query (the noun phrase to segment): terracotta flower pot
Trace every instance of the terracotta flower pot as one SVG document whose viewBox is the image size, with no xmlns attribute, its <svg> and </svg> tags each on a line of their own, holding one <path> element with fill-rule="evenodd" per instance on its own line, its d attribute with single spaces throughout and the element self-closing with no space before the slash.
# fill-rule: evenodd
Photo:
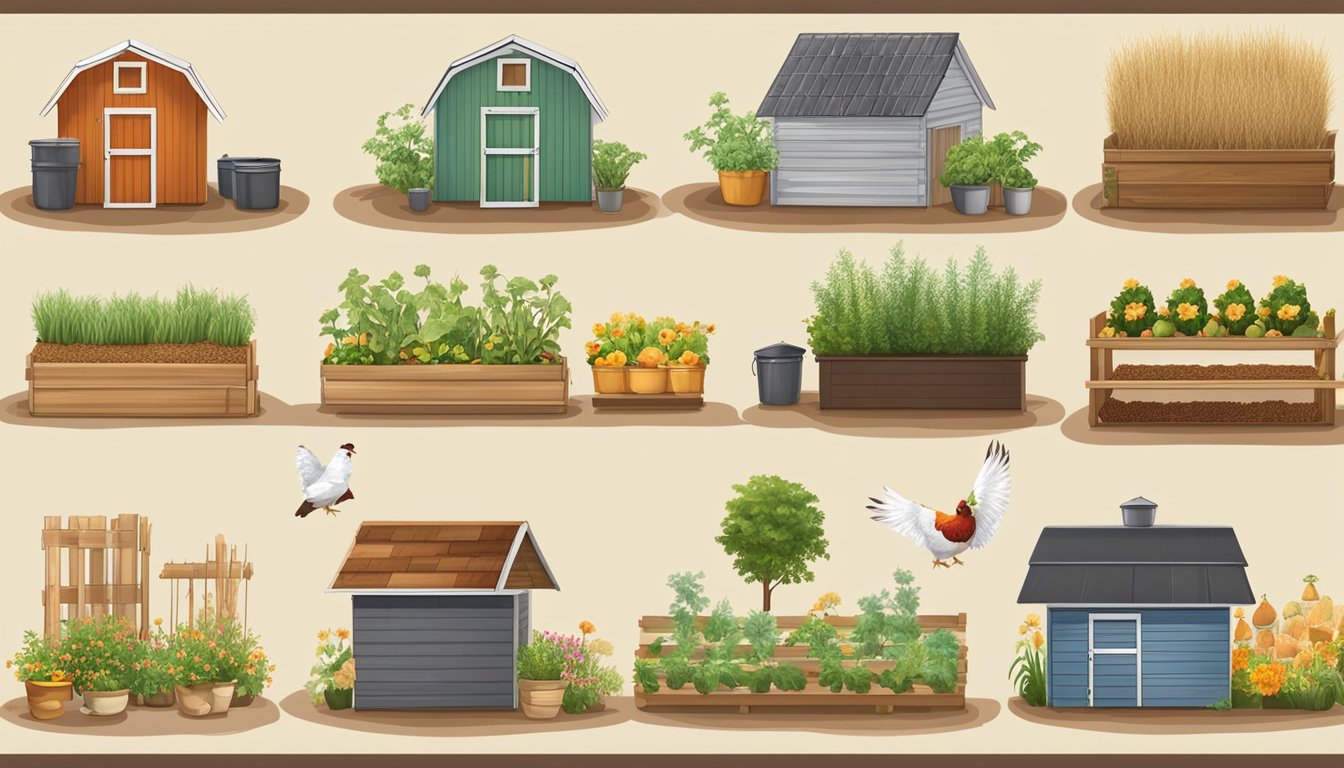
<svg viewBox="0 0 1344 768">
<path fill-rule="evenodd" d="M 525 716 L 530 719 L 552 719 L 557 716 L 561 708 L 568 682 L 563 680 L 531 680 L 519 679 L 520 702 Z"/>
<path fill-rule="evenodd" d="M 222 714 L 227 713 L 232 704 L 236 687 L 236 681 L 216 683 L 212 686 L 210 695 L 211 705 L 211 714 Z"/>
<path fill-rule="evenodd" d="M 668 368 L 660 366 L 656 368 L 634 367 L 630 368 L 628 372 L 629 391 L 636 394 L 661 394 L 667 391 L 668 385 Z"/>
<path fill-rule="evenodd" d="M 353 703 L 353 688 L 338 689 L 334 688 L 328 688 L 323 691 L 323 695 L 327 705 L 330 710 L 342 710 L 351 708 Z"/>
<path fill-rule="evenodd" d="M 669 384 L 672 392 L 678 394 L 703 394 L 706 369 L 706 365 L 700 364 L 691 366 L 672 364 L 669 368 Z"/>
<path fill-rule="evenodd" d="M 185 715 L 193 717 L 203 717 L 207 715 L 227 713 L 232 701 L 235 683 L 231 681 L 199 684 L 191 686 L 175 686 L 175 693 L 179 710 Z"/>
<path fill-rule="evenodd" d="M 754 170 L 746 171 L 719 171 L 718 174 L 721 193 L 725 203 L 730 205 L 749 206 L 756 206 L 760 204 L 764 197 L 768 175 L 766 171 Z"/>
<path fill-rule="evenodd" d="M 169 689 L 147 696 L 140 696 L 140 706 L 155 708 L 165 708 L 173 706 L 176 702 L 176 698 L 173 690 Z"/>
<path fill-rule="evenodd" d="M 629 392 L 627 372 L 627 368 L 623 366 L 592 366 L 595 392 L 599 394 L 623 394 Z"/>
<path fill-rule="evenodd" d="M 25 681 L 25 686 L 27 697 L 27 702 L 31 715 L 37 720 L 51 720 L 61 717 L 65 711 L 64 702 L 72 700 L 73 696 L 72 682 Z"/>
<path fill-rule="evenodd" d="M 128 688 L 115 691 L 86 691 L 82 694 L 83 702 L 80 712 L 86 715 L 107 717 L 121 714 L 127 707 L 130 695 Z"/>
</svg>

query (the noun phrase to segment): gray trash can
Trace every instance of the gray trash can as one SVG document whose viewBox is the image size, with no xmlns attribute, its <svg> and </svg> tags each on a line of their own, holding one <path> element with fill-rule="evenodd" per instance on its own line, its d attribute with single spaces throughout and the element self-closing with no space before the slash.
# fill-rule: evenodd
<svg viewBox="0 0 1344 768">
<path fill-rule="evenodd" d="M 278 207 L 280 198 L 279 192 L 281 165 L 279 159 L 269 158 L 259 158 L 245 161 L 240 159 L 234 161 L 233 176 L 233 189 L 236 207 L 240 209 L 255 210 L 273 209 Z"/>
<path fill-rule="evenodd" d="M 31 152 L 32 187 L 34 203 L 37 208 L 47 210 L 66 210 L 74 207 L 77 191 L 79 156 L 79 139 L 57 138 L 29 141 Z"/>
<path fill-rule="evenodd" d="M 757 377 L 759 399 L 762 405 L 792 405 L 798 403 L 801 397 L 802 367 L 805 349 L 784 342 L 780 342 L 754 351 L 753 372 Z"/>
<path fill-rule="evenodd" d="M 234 167 L 237 162 L 279 161 L 273 158 L 253 157 L 245 157 L 241 156 L 231 157 L 227 153 L 217 160 L 218 182 L 218 188 L 220 196 L 226 199 L 233 199 L 235 195 L 234 190 Z"/>
</svg>

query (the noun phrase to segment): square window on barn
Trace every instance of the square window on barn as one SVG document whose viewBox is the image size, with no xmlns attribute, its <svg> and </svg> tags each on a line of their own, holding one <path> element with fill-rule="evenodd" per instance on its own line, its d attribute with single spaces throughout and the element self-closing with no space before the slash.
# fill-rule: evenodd
<svg viewBox="0 0 1344 768">
<path fill-rule="evenodd" d="M 147 93 L 146 62 L 116 62 L 114 66 L 114 94 L 143 94 Z"/>
<path fill-rule="evenodd" d="M 530 91 L 530 59 L 499 59 L 497 64 L 498 70 L 498 81 L 497 86 L 499 91 L 508 91 L 523 92 Z"/>
</svg>

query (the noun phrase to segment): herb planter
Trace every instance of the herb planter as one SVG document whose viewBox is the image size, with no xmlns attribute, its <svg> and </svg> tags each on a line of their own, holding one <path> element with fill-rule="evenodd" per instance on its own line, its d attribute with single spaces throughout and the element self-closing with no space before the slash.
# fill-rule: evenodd
<svg viewBox="0 0 1344 768">
<path fill-rule="evenodd" d="M 809 649 L 806 644 L 776 645 L 771 660 L 799 667 L 807 677 L 807 687 L 798 691 L 781 691 L 775 688 L 766 693 L 754 693 L 744 688 L 721 688 L 706 694 L 698 693 L 690 683 L 676 691 L 663 684 L 657 692 L 647 692 L 637 683 L 633 689 L 637 708 L 719 708 L 737 706 L 740 713 L 748 713 L 754 708 L 785 707 L 803 707 L 811 709 L 870 707 L 877 713 L 947 711 L 964 710 L 967 664 L 966 626 L 967 617 L 965 613 L 956 615 L 922 615 L 917 618 L 925 633 L 938 629 L 950 630 L 960 641 L 957 684 L 954 691 L 939 694 L 918 681 L 909 691 L 894 693 L 875 685 L 868 693 L 858 693 L 847 690 L 837 694 L 818 684 L 819 661 L 807 658 Z M 645 616 L 640 619 L 640 643 L 636 658 L 655 658 L 649 645 L 660 637 L 669 637 L 676 626 L 668 616 Z M 784 636 L 800 627 L 808 616 L 780 616 L 777 620 L 779 629 Z M 844 635 L 856 627 L 857 619 L 851 616 L 829 616 L 825 619 Z M 864 665 L 876 673 L 894 665 L 889 661 L 865 661 Z M 675 645 L 664 639 L 662 655 Z M 750 646 L 743 640 L 742 650 L 746 653 Z M 702 658 L 704 653 L 697 653 L 694 658 Z"/>
<path fill-rule="evenodd" d="M 41 362 L 44 355 L 38 348 L 27 358 L 25 376 L 28 383 L 28 410 L 32 416 L 103 417 L 243 417 L 259 415 L 258 368 L 256 361 L 256 345 L 255 341 L 238 351 L 239 363 L 154 362 L 154 358 L 167 348 L 191 348 L 199 345 L 145 345 L 145 362 Z M 99 351 L 117 349 L 113 347 L 87 347 L 95 358 Z M 179 359 L 179 355 L 171 354 L 168 359 Z"/>
<path fill-rule="evenodd" d="M 65 709 L 64 703 L 72 700 L 73 696 L 72 682 L 25 681 L 26 700 L 31 715 L 37 720 L 52 720 L 63 716 Z"/>
<path fill-rule="evenodd" d="M 1293 150 L 1166 150 L 1120 149 L 1113 133 L 1103 143 L 1103 194 L 1105 206 L 1113 208 L 1187 209 L 1326 209 L 1334 184 L 1335 148 L 1336 132 L 1328 133 L 1318 148 Z"/>
<path fill-rule="evenodd" d="M 1027 356 L 974 356 L 970 355 L 918 356 L 817 356 L 820 367 L 820 407 L 824 409 L 934 409 L 1025 410 L 1025 368 Z"/>
<path fill-rule="evenodd" d="M 321 401 L 324 408 L 336 413 L 408 414 L 561 414 L 567 410 L 569 373 L 566 360 L 562 356 L 558 363 L 517 365 L 479 365 L 457 364 L 425 365 L 320 365 Z"/>
<path fill-rule="evenodd" d="M 758 170 L 748 170 L 746 171 L 718 171 L 720 190 L 725 203 L 730 205 L 745 206 L 758 206 L 764 198 L 769 172 Z"/>
<path fill-rule="evenodd" d="M 1324 337 L 1251 338 L 1242 336 L 1206 337 L 1099 337 L 1108 317 L 1104 311 L 1091 319 L 1087 343 L 1091 360 L 1090 376 L 1086 383 L 1089 394 L 1088 418 L 1091 426 L 1213 425 L 1308 425 L 1331 426 L 1335 424 L 1336 392 L 1344 383 L 1336 379 L 1336 356 L 1340 340 L 1336 334 L 1334 313 L 1324 314 Z M 1115 366 L 1114 352 L 1147 352 L 1172 350 L 1225 353 L 1253 353 L 1269 351 L 1312 352 L 1312 366 L 1236 366 L 1231 371 L 1240 375 L 1194 376 L 1187 366 Z M 1224 394 L 1242 392 L 1310 392 L 1313 400 L 1294 403 L 1280 401 L 1240 402 L 1218 402 L 1121 401 L 1112 397 L 1117 390 L 1156 392 L 1217 392 Z"/>
</svg>

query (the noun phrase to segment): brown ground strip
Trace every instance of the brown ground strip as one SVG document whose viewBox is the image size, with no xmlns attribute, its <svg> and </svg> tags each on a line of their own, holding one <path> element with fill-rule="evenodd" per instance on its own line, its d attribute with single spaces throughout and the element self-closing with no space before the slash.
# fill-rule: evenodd
<svg viewBox="0 0 1344 768">
<path fill-rule="evenodd" d="M 150 363 L 173 364 L 246 364 L 248 359 L 248 346 L 223 346 L 208 341 L 189 344 L 103 345 L 75 344 L 59 344 L 39 342 L 34 347 L 32 358 L 34 363 Z"/>
<path fill-rule="evenodd" d="M 1210 381 L 1231 380 L 1307 380 L 1319 378 L 1313 365 L 1240 364 L 1232 365 L 1151 365 L 1123 364 L 1116 367 L 1112 378 L 1118 380 L 1206 380 Z"/>
</svg>

